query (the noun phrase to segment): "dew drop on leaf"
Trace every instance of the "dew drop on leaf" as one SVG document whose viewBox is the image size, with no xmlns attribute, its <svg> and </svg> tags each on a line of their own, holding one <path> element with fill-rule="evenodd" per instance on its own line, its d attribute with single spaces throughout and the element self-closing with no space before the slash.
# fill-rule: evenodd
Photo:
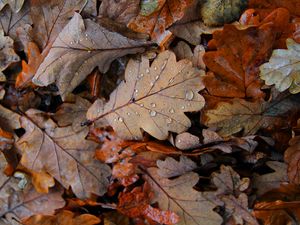
<svg viewBox="0 0 300 225">
<path fill-rule="evenodd" d="M 153 117 L 155 117 L 157 113 L 156 111 L 151 110 L 150 112 L 150 116 Z"/>
</svg>

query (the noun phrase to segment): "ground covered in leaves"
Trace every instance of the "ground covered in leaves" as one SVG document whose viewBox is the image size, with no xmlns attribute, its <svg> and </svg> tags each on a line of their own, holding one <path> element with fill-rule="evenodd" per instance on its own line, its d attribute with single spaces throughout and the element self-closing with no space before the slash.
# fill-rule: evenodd
<svg viewBox="0 0 300 225">
<path fill-rule="evenodd" d="M 0 4 L 0 212 L 0 225 L 160 225 L 288 225 L 300 224 L 300 76 L 300 0 L 69 0 L 2 0 Z"/>
</svg>

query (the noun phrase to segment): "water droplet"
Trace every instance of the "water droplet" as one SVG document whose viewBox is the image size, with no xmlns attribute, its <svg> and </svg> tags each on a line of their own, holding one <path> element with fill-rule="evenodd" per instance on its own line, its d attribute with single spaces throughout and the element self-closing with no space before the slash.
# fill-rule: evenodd
<svg viewBox="0 0 300 225">
<path fill-rule="evenodd" d="M 130 112 L 127 112 L 127 115 L 130 116 L 131 115 Z"/>
<path fill-rule="evenodd" d="M 156 104 L 154 103 L 149 104 L 151 105 L 151 107 L 155 108 L 156 106 Z"/>
<path fill-rule="evenodd" d="M 145 75 L 142 73 L 141 72 L 140 77 L 143 77 Z"/>
<path fill-rule="evenodd" d="M 141 107 L 145 106 L 143 105 L 145 104 L 140 104 Z"/>
<path fill-rule="evenodd" d="M 155 117 L 157 113 L 156 111 L 150 111 L 150 115 L 151 117 Z"/>
<path fill-rule="evenodd" d="M 124 121 L 122 117 L 119 117 L 118 120 L 119 122 L 123 122 Z"/>
<path fill-rule="evenodd" d="M 157 69 L 157 67 L 154 67 L 155 72 Z"/>
<path fill-rule="evenodd" d="M 138 93 L 138 89 L 135 89 L 134 92 L 137 93 Z"/>
<path fill-rule="evenodd" d="M 114 121 L 116 122 L 117 120 L 115 117 Z"/>
<path fill-rule="evenodd" d="M 171 118 L 167 118 L 166 122 L 168 123 L 166 124 L 171 124 L 172 123 L 172 119 Z"/>
<path fill-rule="evenodd" d="M 72 45 L 73 43 L 71 40 L 70 44 Z"/>
<path fill-rule="evenodd" d="M 88 53 L 91 53 L 91 50 L 88 50 Z"/>
<path fill-rule="evenodd" d="M 174 82 L 174 78 L 172 78 L 169 80 L 169 84 L 173 83 Z"/>
<path fill-rule="evenodd" d="M 154 82 L 151 82 L 150 85 L 151 87 L 154 86 Z"/>
<path fill-rule="evenodd" d="M 185 106 L 183 106 L 180 108 L 184 110 L 185 108 Z"/>
<path fill-rule="evenodd" d="M 158 80 L 159 79 L 159 75 L 158 74 L 155 78 L 155 80 Z"/>
<path fill-rule="evenodd" d="M 191 103 L 186 104 L 189 106 L 191 106 Z"/>
<path fill-rule="evenodd" d="M 174 112 L 175 114 L 175 110 L 172 108 L 168 111 L 173 114 Z"/>
<path fill-rule="evenodd" d="M 146 73 L 150 73 L 150 71 L 147 67 L 146 72 Z"/>
<path fill-rule="evenodd" d="M 162 64 L 161 70 L 162 70 L 166 67 L 167 61 L 168 60 L 165 60 L 163 66 Z"/>
<path fill-rule="evenodd" d="M 134 113 L 138 116 L 139 116 L 141 115 L 137 112 Z"/>
<path fill-rule="evenodd" d="M 86 37 L 88 37 L 88 34 L 85 34 Z"/>
<path fill-rule="evenodd" d="M 78 76 L 80 74 L 77 72 L 75 72 L 75 75 Z"/>
<path fill-rule="evenodd" d="M 193 99 L 194 95 L 193 91 L 189 90 L 187 91 L 186 91 L 185 95 L 185 99 L 190 101 L 191 100 Z"/>
<path fill-rule="evenodd" d="M 181 143 L 181 140 L 180 139 L 176 142 Z"/>
</svg>

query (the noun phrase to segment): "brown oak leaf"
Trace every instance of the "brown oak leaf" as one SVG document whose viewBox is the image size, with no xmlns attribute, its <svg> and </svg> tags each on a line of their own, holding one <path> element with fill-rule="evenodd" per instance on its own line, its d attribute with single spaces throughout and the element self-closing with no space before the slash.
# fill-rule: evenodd
<svg viewBox="0 0 300 225">
<path fill-rule="evenodd" d="M 158 139 L 163 140 L 167 138 L 169 131 L 180 133 L 189 128 L 191 124 L 190 120 L 185 116 L 184 112 L 200 110 L 204 105 L 204 100 L 202 96 L 198 94 L 198 91 L 204 88 L 200 76 L 203 71 L 200 72 L 191 66 L 191 62 L 184 60 L 177 62 L 174 53 L 169 51 L 164 51 L 157 56 L 150 68 L 149 59 L 143 57 L 141 61 L 135 60 L 130 60 L 127 66 L 125 74 L 125 79 L 115 90 L 110 96 L 110 101 L 103 106 L 102 101 L 96 101 L 88 111 L 87 118 L 92 121 L 101 120 L 105 119 L 113 128 L 118 135 L 124 139 L 132 139 L 139 140 L 143 138 L 140 128 Z"/>
</svg>

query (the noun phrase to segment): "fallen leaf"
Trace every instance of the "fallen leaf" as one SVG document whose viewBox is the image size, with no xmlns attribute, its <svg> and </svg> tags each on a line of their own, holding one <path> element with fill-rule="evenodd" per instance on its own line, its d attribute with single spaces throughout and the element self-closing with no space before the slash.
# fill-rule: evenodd
<svg viewBox="0 0 300 225">
<path fill-rule="evenodd" d="M 256 193 L 260 196 L 269 191 L 273 189 L 278 188 L 283 184 L 289 182 L 287 175 L 287 165 L 284 163 L 279 162 L 275 161 L 270 161 L 266 163 L 270 168 L 274 170 L 274 172 L 262 175 L 255 174 L 253 181 L 253 187 L 257 188 L 257 192 Z"/>
<path fill-rule="evenodd" d="M 239 30 L 233 25 L 225 25 L 223 30 L 214 32 L 213 36 L 213 40 L 218 50 L 214 51 L 206 52 L 203 58 L 206 65 L 212 73 L 208 73 L 204 80 L 206 87 L 211 95 L 221 97 L 256 98 L 260 98 L 265 95 L 260 89 L 262 85 L 259 76 L 259 70 L 258 66 L 265 62 L 266 59 L 270 56 L 276 35 L 273 31 L 272 24 L 265 24 L 260 27 L 250 27 L 243 30 Z"/>
<path fill-rule="evenodd" d="M 157 160 L 158 171 L 157 172 L 160 177 L 165 178 L 170 178 L 183 175 L 184 174 L 188 172 L 190 172 L 197 168 L 197 164 L 186 156 L 180 156 L 180 161 L 175 160 L 174 158 L 168 157 L 164 160 Z"/>
<path fill-rule="evenodd" d="M 115 59 L 124 55 L 142 52 L 149 43 L 144 41 L 139 41 L 131 40 L 115 32 L 111 32 L 89 19 L 83 20 L 80 14 L 76 13 L 70 21 L 60 33 L 54 42 L 48 54 L 37 71 L 32 81 L 39 86 L 46 86 L 55 82 L 63 99 L 79 84 L 91 73 L 97 65 L 100 72 L 106 72 L 109 68 L 111 62 Z"/>
<path fill-rule="evenodd" d="M 289 142 L 290 147 L 287 149 L 286 150 L 284 154 L 284 159 L 285 161 L 288 165 L 287 172 L 289 180 L 291 183 L 298 184 L 300 183 L 300 176 L 299 172 L 300 170 L 299 166 L 300 148 L 300 136 L 294 136 Z"/>
<path fill-rule="evenodd" d="M 247 7 L 247 1 L 241 0 L 207 0 L 201 7 L 201 12 L 202 18 L 205 24 L 213 26 L 223 25 L 223 24 L 232 22 L 238 19 L 243 10 Z"/>
<path fill-rule="evenodd" d="M 143 57 L 141 62 L 134 60 L 129 61 L 125 74 L 125 79 L 110 96 L 110 101 L 103 106 L 100 101 L 95 102 L 88 111 L 87 118 L 92 121 L 100 119 L 106 119 L 120 137 L 124 139 L 131 139 L 140 140 L 143 136 L 140 128 L 160 140 L 165 140 L 168 136 L 168 131 L 180 133 L 186 130 L 191 124 L 189 120 L 185 115 L 184 112 L 200 110 L 204 104 L 204 98 L 196 92 L 204 88 L 200 76 L 203 71 L 199 72 L 191 66 L 190 62 L 186 60 L 176 61 L 174 53 L 166 51 L 156 57 L 150 68 L 149 60 Z"/>
<path fill-rule="evenodd" d="M 130 22 L 130 20 L 134 18 L 138 15 L 139 11 L 139 6 L 140 0 L 120 0 L 122 1 L 116 0 L 103 0 L 100 6 L 99 11 L 99 16 L 102 17 L 107 17 L 117 22 L 126 24 Z"/>
<path fill-rule="evenodd" d="M 14 12 L 18 13 L 21 9 L 23 5 L 24 1 L 25 0 L 2 0 L 0 3 L 0 11 L 8 4 Z"/>
<path fill-rule="evenodd" d="M 163 1 L 158 1 L 163 3 L 159 8 L 159 10 L 154 12 L 148 16 L 145 16 L 140 13 L 136 18 L 130 21 L 128 27 L 136 32 L 147 33 L 151 35 L 151 39 L 159 43 L 163 42 L 164 38 L 170 35 L 166 29 L 172 25 L 175 22 L 179 20 L 184 16 L 184 12 L 187 7 L 192 4 L 193 0 L 165 0 Z"/>
<path fill-rule="evenodd" d="M 71 126 L 63 127 L 58 127 L 52 120 L 47 118 L 39 111 L 32 110 L 27 112 L 25 116 L 21 117 L 21 125 L 27 131 L 17 142 L 17 147 L 22 150 L 21 164 L 31 170 L 38 172 L 47 172 L 63 185 L 66 189 L 71 186 L 75 194 L 81 198 L 88 197 L 93 193 L 99 195 L 103 195 L 106 191 L 108 184 L 107 178 L 110 174 L 110 168 L 106 165 L 99 162 L 93 159 L 94 151 L 96 144 L 85 139 L 88 132 L 88 128 L 75 132 Z"/>
<path fill-rule="evenodd" d="M 196 148 L 200 146 L 201 146 L 200 140 L 199 137 L 198 137 L 187 132 L 183 132 L 183 133 L 177 135 L 174 143 L 177 148 L 181 150 L 187 150 Z"/>
<path fill-rule="evenodd" d="M 0 127 L 0 151 L 8 150 L 11 149 L 14 143 L 14 139 L 13 134 L 4 130 Z"/>
<path fill-rule="evenodd" d="M 1 60 L 0 65 L 0 74 L 2 74 L 2 71 L 6 69 L 10 64 L 17 62 L 20 60 L 19 56 L 15 53 L 13 44 L 13 40 L 8 36 L 4 36 L 4 34 L 3 30 L 0 30 L 0 56 Z"/>
<path fill-rule="evenodd" d="M 27 184 L 24 190 L 21 190 L 19 180 L 13 177 L 7 177 L 3 172 L 6 162 L 1 152 L 0 154 L 0 174 L 1 172 L 0 181 L 0 217 L 9 217 L 9 214 L 14 214 L 19 221 L 25 218 L 38 213 L 45 214 L 50 214 L 54 213 L 54 210 L 63 207 L 65 203 L 62 197 L 62 190 L 56 189 L 51 189 L 48 194 L 41 194 L 35 191 L 31 184 Z"/>
<path fill-rule="evenodd" d="M 260 66 L 260 75 L 261 79 L 265 80 L 267 85 L 271 85 L 275 84 L 275 87 L 281 92 L 285 91 L 285 90 L 289 89 L 290 93 L 295 94 L 300 92 L 300 88 L 299 87 L 298 82 L 300 82 L 300 55 L 299 57 L 300 51 L 300 44 L 296 43 L 293 39 L 287 39 L 286 43 L 288 48 L 287 50 L 282 49 L 274 50 L 269 62 L 264 64 Z"/>
<path fill-rule="evenodd" d="M 133 218 L 140 217 L 146 217 L 151 219 L 161 224 L 166 224 L 168 225 L 177 224 L 179 217 L 174 213 L 170 211 L 162 211 L 156 208 L 154 208 L 150 205 L 151 199 L 153 195 L 147 183 L 145 183 L 142 187 L 138 187 L 134 188 L 131 192 L 124 193 L 120 193 L 119 198 L 119 202 L 117 208 L 117 210 L 126 215 Z"/>
<path fill-rule="evenodd" d="M 93 215 L 89 214 L 84 214 L 76 215 L 72 212 L 67 210 L 64 210 L 53 216 L 34 215 L 27 219 L 23 221 L 24 225 L 42 225 L 40 224 L 47 225 L 79 225 L 83 224 L 88 225 L 95 225 L 100 223 L 101 221 L 99 218 Z"/>
<path fill-rule="evenodd" d="M 215 109 L 209 110 L 205 112 L 205 116 L 203 119 L 204 124 L 209 127 L 218 127 L 218 134 L 225 137 L 237 133 L 241 131 L 245 135 L 250 135 L 255 134 L 258 130 L 262 128 L 266 128 L 276 124 L 288 124 L 288 121 L 282 118 L 282 116 L 293 110 L 296 110 L 297 106 L 297 99 L 290 96 L 288 96 L 282 99 L 276 99 L 270 102 L 261 101 L 252 102 L 246 101 L 242 99 L 234 99 L 230 102 L 220 102 Z"/>
<path fill-rule="evenodd" d="M 155 194 L 153 202 L 157 202 L 159 204 L 159 208 L 163 210 L 169 210 L 175 213 L 180 216 L 180 221 L 179 219 L 178 225 L 191 225 L 202 224 L 211 225 L 218 224 L 218 225 L 222 223 L 222 218 L 215 212 L 213 210 L 217 205 L 210 200 L 211 192 L 199 192 L 193 189 L 193 186 L 199 181 L 199 176 L 195 173 L 189 172 L 177 178 L 172 180 L 160 177 L 158 174 L 158 168 L 148 168 L 148 174 L 144 175 L 144 178 L 150 185 Z"/>
<path fill-rule="evenodd" d="M 19 123 L 20 115 L 6 108 L 1 105 L 0 106 L 0 125 L 6 129 L 8 131 L 12 131 L 13 129 L 17 129 L 21 128 L 20 121 Z"/>
</svg>

